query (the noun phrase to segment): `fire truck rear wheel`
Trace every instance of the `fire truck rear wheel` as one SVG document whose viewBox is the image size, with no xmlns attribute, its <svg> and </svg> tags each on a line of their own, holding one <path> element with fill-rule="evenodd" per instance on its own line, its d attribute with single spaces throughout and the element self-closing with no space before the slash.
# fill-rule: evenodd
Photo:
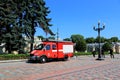
<svg viewBox="0 0 120 80">
<path fill-rule="evenodd" d="M 64 56 L 63 61 L 67 61 L 68 60 L 68 56 Z"/>
<path fill-rule="evenodd" d="M 47 62 L 47 57 L 45 56 L 41 56 L 40 58 L 40 62 L 43 63 Z"/>
</svg>

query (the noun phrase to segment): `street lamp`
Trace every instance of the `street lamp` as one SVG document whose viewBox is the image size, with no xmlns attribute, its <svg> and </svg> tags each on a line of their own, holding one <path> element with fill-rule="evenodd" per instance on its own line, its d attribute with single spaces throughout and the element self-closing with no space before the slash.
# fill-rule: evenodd
<svg viewBox="0 0 120 80">
<path fill-rule="evenodd" d="M 103 58 L 101 56 L 101 49 L 100 45 L 101 41 L 100 36 L 100 31 L 104 30 L 105 26 L 104 23 L 102 28 L 100 28 L 100 22 L 98 22 L 98 27 L 97 29 L 94 25 L 93 29 L 96 31 L 98 31 L 98 35 L 99 45 L 98 58 L 95 60 L 103 60 Z"/>
</svg>

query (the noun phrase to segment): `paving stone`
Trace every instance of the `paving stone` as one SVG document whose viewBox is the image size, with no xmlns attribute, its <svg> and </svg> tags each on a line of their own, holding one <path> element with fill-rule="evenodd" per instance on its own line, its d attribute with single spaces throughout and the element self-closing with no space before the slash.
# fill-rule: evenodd
<svg viewBox="0 0 120 80">
<path fill-rule="evenodd" d="M 0 80 L 119 80 L 120 78 L 120 54 L 116 54 L 114 59 L 111 59 L 109 55 L 106 56 L 105 60 L 101 61 L 97 61 L 96 59 L 91 56 L 79 56 L 75 59 L 76 58 L 71 58 L 70 60 L 63 62 L 65 61 L 56 61 L 43 64 L 37 63 L 27 63 L 23 61 L 24 62 L 13 62 L 15 61 L 8 63 L 0 63 Z"/>
</svg>

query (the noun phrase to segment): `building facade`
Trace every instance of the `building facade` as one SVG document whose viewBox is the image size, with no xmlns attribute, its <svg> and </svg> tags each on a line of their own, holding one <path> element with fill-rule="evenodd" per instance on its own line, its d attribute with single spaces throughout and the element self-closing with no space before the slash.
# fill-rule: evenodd
<svg viewBox="0 0 120 80">
<path fill-rule="evenodd" d="M 99 44 L 97 43 L 89 43 L 91 44 L 87 44 L 87 52 L 98 51 L 99 47 Z M 112 43 L 112 46 L 113 52 L 118 53 L 120 53 L 120 42 L 115 42 L 117 43 Z M 105 43 L 101 43 L 100 45 L 101 49 L 102 47 L 104 44 Z"/>
</svg>

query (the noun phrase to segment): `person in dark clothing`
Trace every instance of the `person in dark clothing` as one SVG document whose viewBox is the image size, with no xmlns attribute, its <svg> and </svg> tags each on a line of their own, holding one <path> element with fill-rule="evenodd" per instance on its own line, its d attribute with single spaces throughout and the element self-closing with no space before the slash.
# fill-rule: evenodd
<svg viewBox="0 0 120 80">
<path fill-rule="evenodd" d="M 95 49 L 93 52 L 92 50 L 93 57 L 95 57 L 96 53 Z"/>
<path fill-rule="evenodd" d="M 101 53 L 103 58 L 105 58 L 104 50 L 102 49 Z"/>
<path fill-rule="evenodd" d="M 110 50 L 110 57 L 113 58 L 114 58 L 113 50 L 111 48 Z"/>
</svg>

